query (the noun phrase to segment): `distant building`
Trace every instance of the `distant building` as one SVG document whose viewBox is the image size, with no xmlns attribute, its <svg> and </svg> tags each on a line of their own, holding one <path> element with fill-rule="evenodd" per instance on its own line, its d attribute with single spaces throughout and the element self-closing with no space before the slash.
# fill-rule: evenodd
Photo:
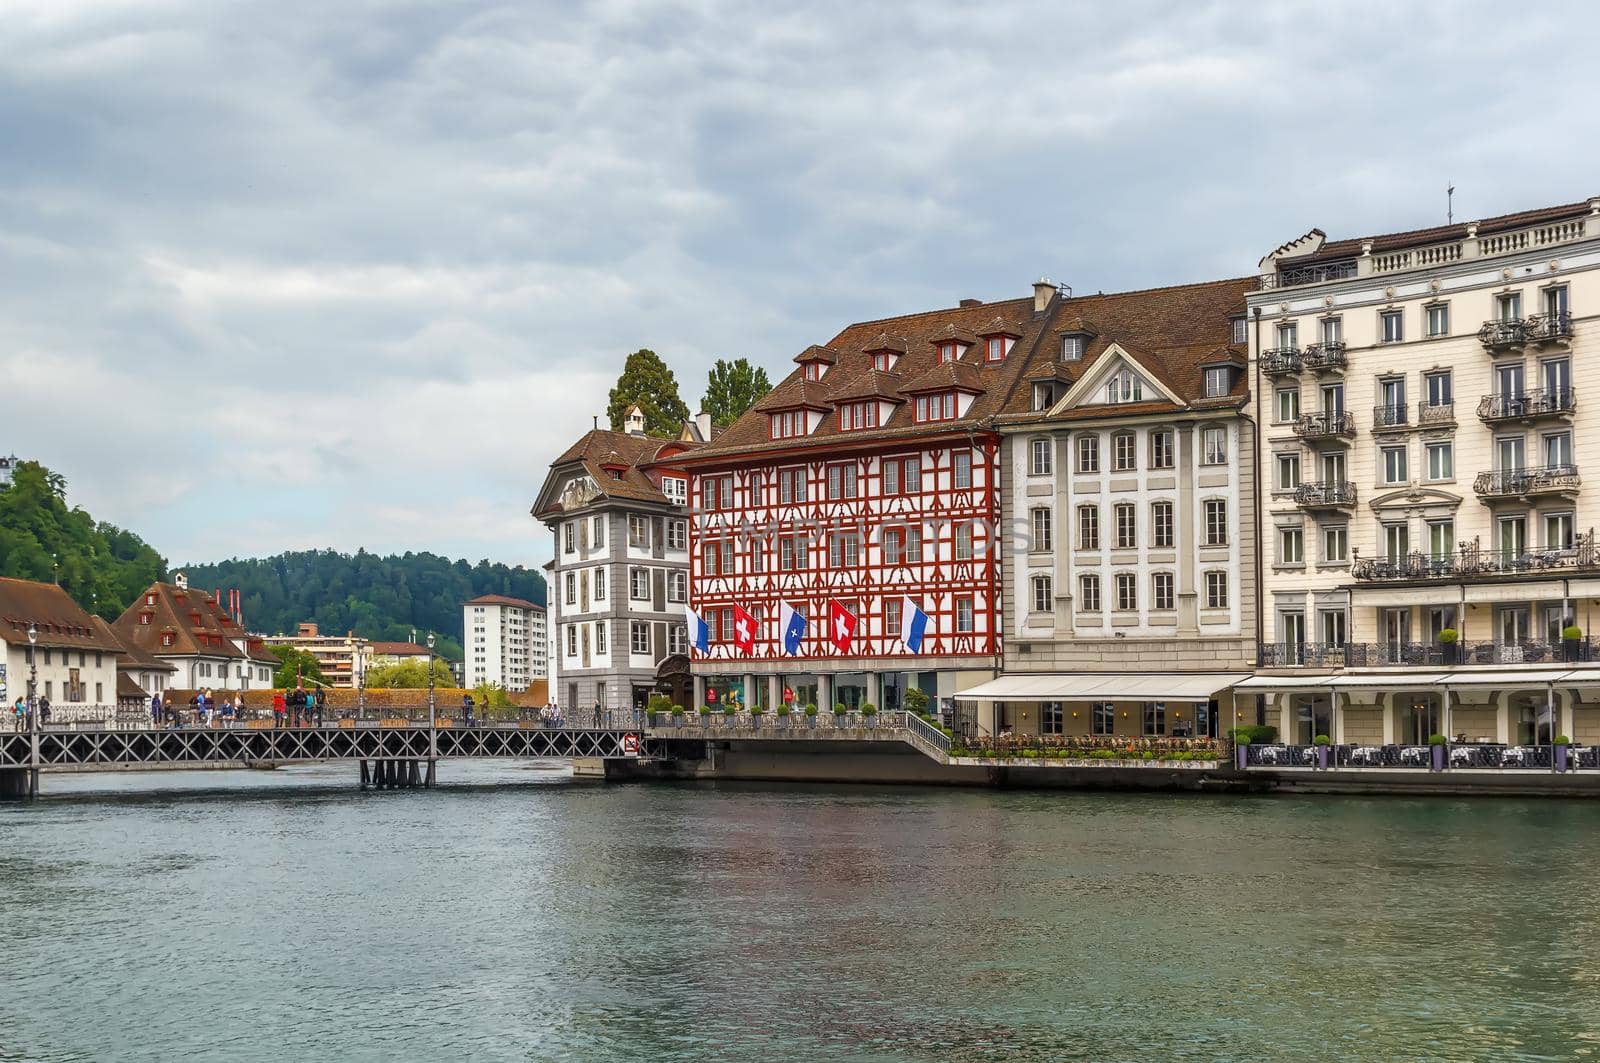
<svg viewBox="0 0 1600 1063">
<path fill-rule="evenodd" d="M 489 684 L 513 693 L 525 691 L 535 679 L 548 679 L 546 667 L 546 616 L 544 607 L 526 600 L 500 595 L 482 595 L 463 605 L 464 686 Z"/>
<path fill-rule="evenodd" d="M 118 658 L 122 647 L 57 585 L 0 577 L 0 640 L 3 644 L 5 702 L 10 703 L 29 693 L 30 674 L 34 680 L 34 694 L 51 702 L 51 722 L 112 722 L 116 719 Z M 33 627 L 36 641 L 30 646 L 28 631 Z"/>
<path fill-rule="evenodd" d="M 155 582 L 112 624 L 120 639 L 175 667 L 170 685 L 180 689 L 257 690 L 270 689 L 279 661 L 267 648 L 262 636 L 247 632 L 211 593 L 189 588 L 186 574 L 179 572 L 172 583 Z"/>
<path fill-rule="evenodd" d="M 20 460 L 14 455 L 0 457 L 0 488 L 9 487 L 13 481 L 14 472 Z"/>
<path fill-rule="evenodd" d="M 364 674 L 371 651 L 371 643 L 349 631 L 345 636 L 322 635 L 316 623 L 305 622 L 298 625 L 296 634 L 267 636 L 264 640 L 269 646 L 288 646 L 310 654 L 317 659 L 324 681 L 334 688 L 354 689 Z"/>
<path fill-rule="evenodd" d="M 164 661 L 122 637 L 109 622 L 95 615 L 93 622 L 109 638 L 115 641 L 122 651 L 117 664 L 118 704 L 130 701 L 136 697 L 141 701 L 147 701 L 150 695 L 164 693 L 178 669 L 176 665 Z"/>
<path fill-rule="evenodd" d="M 426 665 L 430 657 L 438 654 L 431 653 L 427 646 L 412 642 L 398 641 L 374 641 L 369 644 L 370 654 L 367 666 L 368 670 L 382 666 L 390 666 L 410 661 L 417 661 Z"/>
</svg>

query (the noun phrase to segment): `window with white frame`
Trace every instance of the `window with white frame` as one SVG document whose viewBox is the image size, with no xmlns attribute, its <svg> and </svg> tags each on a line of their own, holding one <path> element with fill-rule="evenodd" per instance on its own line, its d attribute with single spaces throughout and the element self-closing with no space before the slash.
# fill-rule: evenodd
<svg viewBox="0 0 1600 1063">
<path fill-rule="evenodd" d="M 801 409 L 769 413 L 769 439 L 778 440 L 799 437 L 807 434 L 809 415 Z"/>
<path fill-rule="evenodd" d="M 1513 292 L 1497 295 L 1496 300 L 1496 311 L 1498 320 L 1505 322 L 1520 320 L 1521 316 L 1521 292 Z"/>
<path fill-rule="evenodd" d="M 1545 548 L 1553 550 L 1570 550 L 1575 540 L 1574 516 L 1572 512 L 1546 513 L 1544 520 Z"/>
<path fill-rule="evenodd" d="M 1248 343 L 1248 323 L 1246 318 L 1239 317 L 1231 319 L 1231 344 L 1236 345 L 1244 345 Z"/>
<path fill-rule="evenodd" d="M 1281 349 L 1298 349 L 1298 326 L 1296 321 L 1283 321 L 1276 325 L 1277 347 Z"/>
<path fill-rule="evenodd" d="M 1036 551 L 1049 551 L 1053 549 L 1053 531 L 1052 510 L 1047 507 L 1036 507 L 1031 510 L 1032 538 L 1031 550 Z"/>
<path fill-rule="evenodd" d="M 1151 504 L 1152 536 L 1152 547 L 1172 548 L 1175 542 L 1174 509 L 1173 503 L 1169 501 L 1158 501 Z"/>
<path fill-rule="evenodd" d="M 995 336 L 987 338 L 985 357 L 987 362 L 993 363 L 1002 361 L 1005 355 L 1005 337 Z"/>
<path fill-rule="evenodd" d="M 668 654 L 673 655 L 681 655 L 687 653 L 687 630 L 685 625 L 673 624 L 668 627 Z"/>
<path fill-rule="evenodd" d="M 606 539 L 606 517 L 602 515 L 597 515 L 592 518 L 592 541 L 595 548 L 604 548 Z"/>
<path fill-rule="evenodd" d="M 1323 549 L 1323 561 L 1330 563 L 1342 563 L 1348 559 L 1348 530 L 1345 524 L 1324 525 L 1321 531 Z"/>
<path fill-rule="evenodd" d="M 630 625 L 630 648 L 632 653 L 638 655 L 648 655 L 650 651 L 650 626 L 647 622 L 633 621 Z"/>
<path fill-rule="evenodd" d="M 969 595 L 955 598 L 956 614 L 956 633 L 971 633 L 975 630 L 974 619 L 974 600 Z"/>
<path fill-rule="evenodd" d="M 1044 476 L 1052 474 L 1053 457 L 1052 442 L 1048 439 L 1036 439 L 1031 441 L 1030 447 L 1031 457 L 1031 476 Z"/>
<path fill-rule="evenodd" d="M 1278 543 L 1279 565 L 1298 565 L 1303 564 L 1303 529 L 1299 527 L 1287 527 L 1279 529 Z"/>
<path fill-rule="evenodd" d="M 952 476 L 954 489 L 964 490 L 972 488 L 972 456 L 969 452 L 961 451 L 953 454 L 953 467 Z"/>
<path fill-rule="evenodd" d="M 971 560 L 974 554 L 973 537 L 973 526 L 971 522 L 966 522 L 956 526 L 955 531 L 954 549 L 955 559 L 959 561 Z"/>
<path fill-rule="evenodd" d="M 1098 519 L 1098 508 L 1093 505 L 1080 505 L 1078 509 L 1078 549 L 1093 550 L 1099 549 L 1100 543 Z"/>
<path fill-rule="evenodd" d="M 1174 435 L 1171 429 L 1154 429 L 1149 433 L 1150 455 L 1150 469 L 1173 469 L 1175 460 Z"/>
<path fill-rule="evenodd" d="M 1112 436 L 1113 448 L 1113 467 L 1115 471 L 1127 471 L 1136 469 L 1136 438 L 1133 432 L 1117 432 Z"/>
<path fill-rule="evenodd" d="M 1408 478 L 1406 446 L 1390 446 L 1380 448 L 1380 462 L 1385 484 L 1402 484 L 1407 482 Z"/>
<path fill-rule="evenodd" d="M 1124 368 L 1113 375 L 1106 385 L 1106 401 L 1111 404 L 1126 403 L 1142 401 L 1142 379 L 1130 370 Z"/>
<path fill-rule="evenodd" d="M 686 532 L 687 522 L 681 519 L 669 519 L 666 523 L 666 547 L 671 550 L 686 550 L 687 536 Z"/>
<path fill-rule="evenodd" d="M 570 624 L 566 626 L 566 651 L 568 657 L 576 657 L 578 654 L 578 625 L 574 624 Z"/>
<path fill-rule="evenodd" d="M 1331 316 L 1320 319 L 1321 340 L 1324 345 L 1342 344 L 1342 318 L 1337 316 Z"/>
<path fill-rule="evenodd" d="M 1301 482 L 1301 470 L 1300 455 L 1296 453 L 1280 453 L 1276 457 L 1278 489 L 1282 491 L 1291 491 L 1299 487 Z"/>
<path fill-rule="evenodd" d="M 594 646 L 596 654 L 603 654 L 607 653 L 607 623 L 604 621 L 595 622 L 594 629 Z"/>
<path fill-rule="evenodd" d="M 806 502 L 807 498 L 807 485 L 806 470 L 802 468 L 788 468 L 779 470 L 779 504 L 787 505 Z"/>
<path fill-rule="evenodd" d="M 1439 303 L 1426 306 L 1426 323 L 1427 335 L 1431 338 L 1443 337 L 1449 335 L 1449 309 L 1448 304 Z"/>
<path fill-rule="evenodd" d="M 648 517 L 634 514 L 628 516 L 628 524 L 629 546 L 634 548 L 647 549 L 650 545 L 650 526 Z"/>
<path fill-rule="evenodd" d="M 1212 570 L 1205 573 L 1206 599 L 1206 606 L 1210 609 L 1224 609 L 1229 607 L 1229 601 L 1228 577 L 1226 571 Z"/>
<path fill-rule="evenodd" d="M 1036 575 L 1031 578 L 1032 604 L 1032 611 L 1036 613 L 1047 613 L 1053 610 L 1053 581 L 1050 575 Z"/>
<path fill-rule="evenodd" d="M 687 601 L 688 573 L 682 570 L 674 570 L 668 573 L 667 584 L 667 593 L 668 601 L 674 603 L 682 603 Z"/>
<path fill-rule="evenodd" d="M 592 597 L 596 602 L 605 601 L 607 594 L 607 570 L 603 568 L 595 568 L 591 575 L 593 590 Z"/>
<path fill-rule="evenodd" d="M 576 552 L 576 522 L 568 521 L 563 526 L 563 552 L 568 553 Z"/>
<path fill-rule="evenodd" d="M 846 500 L 858 497 L 858 467 L 853 463 L 835 463 L 829 465 L 827 471 L 827 488 L 829 500 Z"/>
<path fill-rule="evenodd" d="M 1228 461 L 1228 434 L 1226 428 L 1219 426 L 1210 426 L 1203 429 L 1203 465 L 1225 465 Z"/>
<path fill-rule="evenodd" d="M 1152 574 L 1152 609 L 1160 611 L 1169 611 L 1175 609 L 1175 578 L 1172 572 L 1157 572 Z"/>
<path fill-rule="evenodd" d="M 943 392 L 917 396 L 914 404 L 915 421 L 919 423 L 944 420 L 953 420 L 958 415 L 955 392 Z"/>
<path fill-rule="evenodd" d="M 841 431 L 849 431 L 877 427 L 877 401 L 857 401 L 841 404 L 838 408 L 839 427 Z"/>
<path fill-rule="evenodd" d="M 1083 356 L 1085 344 L 1085 337 L 1081 335 L 1068 335 L 1063 337 L 1062 350 L 1062 360 L 1069 362 L 1080 361 Z"/>
<path fill-rule="evenodd" d="M 1437 441 L 1426 444 L 1427 465 L 1428 479 L 1432 481 L 1443 481 L 1453 479 L 1454 475 L 1453 460 L 1453 444 L 1449 441 Z"/>
<path fill-rule="evenodd" d="M 1300 413 L 1300 391 L 1298 387 L 1278 389 L 1276 393 L 1276 422 L 1281 423 L 1291 423 L 1298 420 Z"/>
<path fill-rule="evenodd" d="M 1120 611 L 1128 611 L 1137 609 L 1136 575 L 1131 573 L 1117 573 L 1114 577 L 1114 581 L 1116 597 L 1116 609 Z"/>
<path fill-rule="evenodd" d="M 650 595 L 650 578 L 648 569 L 636 566 L 629 569 L 629 581 L 630 601 L 641 601 L 648 600 Z"/>
<path fill-rule="evenodd" d="M 563 600 L 566 605 L 575 605 L 577 601 L 577 578 L 575 573 L 569 572 L 564 574 L 564 595 Z"/>
<path fill-rule="evenodd" d="M 1079 435 L 1076 441 L 1077 467 L 1077 473 L 1099 473 L 1099 436 L 1092 434 Z"/>
<path fill-rule="evenodd" d="M 1232 368 L 1227 366 L 1206 367 L 1203 378 L 1204 394 L 1208 397 L 1218 397 L 1227 395 L 1231 391 L 1233 373 Z"/>
<path fill-rule="evenodd" d="M 1228 509 L 1226 500 L 1213 499 L 1205 501 L 1204 506 L 1206 525 L 1205 536 L 1205 545 L 1210 546 L 1228 545 Z"/>
<path fill-rule="evenodd" d="M 1382 343 L 1396 343 L 1404 341 L 1403 318 L 1403 312 L 1397 309 L 1380 312 L 1380 335 Z"/>
<path fill-rule="evenodd" d="M 1136 509 L 1133 503 L 1118 503 L 1114 508 L 1116 536 L 1116 546 L 1121 549 L 1135 548 L 1137 544 Z"/>
<path fill-rule="evenodd" d="M 1101 612 L 1100 580 L 1098 574 L 1085 574 L 1080 576 L 1078 610 L 1085 612 Z"/>
</svg>

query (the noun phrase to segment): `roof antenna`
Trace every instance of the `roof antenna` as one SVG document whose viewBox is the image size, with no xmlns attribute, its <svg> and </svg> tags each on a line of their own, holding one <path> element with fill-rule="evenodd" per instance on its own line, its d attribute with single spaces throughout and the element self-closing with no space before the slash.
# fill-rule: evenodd
<svg viewBox="0 0 1600 1063">
<path fill-rule="evenodd" d="M 598 414 L 592 415 L 593 427 L 596 431 L 598 428 Z"/>
<path fill-rule="evenodd" d="M 1447 224 L 1453 224 L 1453 198 L 1454 188 L 1453 183 L 1449 183 L 1447 189 Z"/>
</svg>

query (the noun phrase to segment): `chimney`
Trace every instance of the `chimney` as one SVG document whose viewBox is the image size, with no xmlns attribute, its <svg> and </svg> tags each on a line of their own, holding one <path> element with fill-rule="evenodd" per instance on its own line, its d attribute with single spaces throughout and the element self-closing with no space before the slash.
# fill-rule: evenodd
<svg viewBox="0 0 1600 1063">
<path fill-rule="evenodd" d="M 959 308 L 968 308 L 982 305 L 982 300 L 974 298 L 964 298 L 959 301 Z"/>
<path fill-rule="evenodd" d="M 638 405 L 634 404 L 629 406 L 625 414 L 624 425 L 626 431 L 629 435 L 640 436 L 645 435 L 645 420 L 643 412 Z"/>
<path fill-rule="evenodd" d="M 700 412 L 694 419 L 695 427 L 702 442 L 710 442 L 712 434 L 712 415 L 706 412 Z"/>
<path fill-rule="evenodd" d="M 1034 313 L 1042 313 L 1049 304 L 1056 291 L 1055 285 L 1046 277 L 1042 277 L 1033 284 L 1034 298 Z"/>
<path fill-rule="evenodd" d="M 188 586 L 188 580 L 185 572 L 180 571 L 174 574 L 174 583 L 177 588 L 181 590 L 187 590 Z"/>
</svg>

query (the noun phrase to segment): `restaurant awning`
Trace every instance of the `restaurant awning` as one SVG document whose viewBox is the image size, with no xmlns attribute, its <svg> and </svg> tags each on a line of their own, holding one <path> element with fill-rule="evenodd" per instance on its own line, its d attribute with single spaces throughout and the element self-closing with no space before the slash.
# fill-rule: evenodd
<svg viewBox="0 0 1600 1063">
<path fill-rule="evenodd" d="M 1554 581 L 1495 583 L 1470 585 L 1466 588 L 1464 598 L 1469 603 L 1515 602 L 1559 599 L 1564 597 L 1565 589 L 1561 581 Z"/>
<path fill-rule="evenodd" d="M 1244 690 L 1248 689 L 1259 690 L 1298 690 L 1316 688 L 1327 688 L 1337 676 L 1329 675 L 1309 677 L 1303 676 L 1287 676 L 1255 675 L 1237 684 L 1235 689 Z"/>
<path fill-rule="evenodd" d="M 1388 687 L 1404 689 L 1433 685 L 1446 677 L 1447 673 L 1420 671 L 1364 674 L 1347 674 L 1334 677 L 1329 685 L 1338 689 L 1376 687 Z"/>
<path fill-rule="evenodd" d="M 1156 673 L 1132 674 L 1112 673 L 1046 674 L 1010 674 L 955 694 L 958 701 L 1027 701 L 1130 700 L 1203 702 L 1209 700 L 1219 692 L 1248 678 L 1248 673 Z"/>
<path fill-rule="evenodd" d="M 1448 674 L 1439 681 L 1440 686 L 1501 686 L 1506 687 L 1539 686 L 1561 681 L 1574 673 L 1566 669 L 1546 669 L 1542 670 L 1523 670 L 1512 672 L 1473 672 L 1465 671 Z"/>
</svg>

